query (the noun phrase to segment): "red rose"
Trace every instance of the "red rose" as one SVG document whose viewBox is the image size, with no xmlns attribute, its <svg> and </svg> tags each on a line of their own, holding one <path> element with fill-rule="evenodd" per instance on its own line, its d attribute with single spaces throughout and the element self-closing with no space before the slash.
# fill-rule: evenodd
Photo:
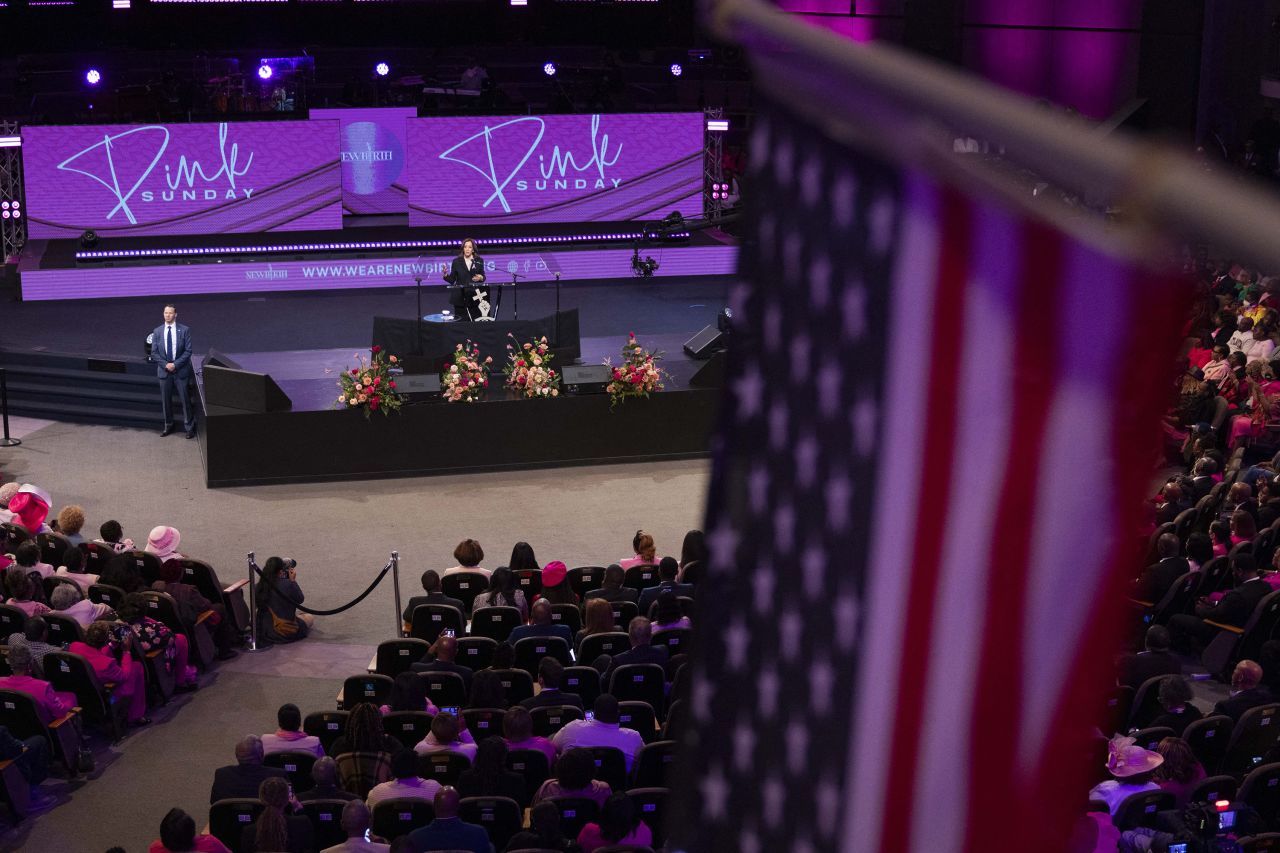
<svg viewBox="0 0 1280 853">
<path fill-rule="evenodd" d="M 352 376 L 357 376 L 360 370 L 352 368 L 350 372 Z"/>
<path fill-rule="evenodd" d="M 375 411 L 377 410 L 379 401 L 378 402 L 378 398 L 374 397 L 369 400 L 369 406 L 370 410 Z"/>
<path fill-rule="evenodd" d="M 632 375 L 632 384 L 641 384 L 643 380 L 641 376 L 637 375 Z"/>
<path fill-rule="evenodd" d="M 488 379 L 484 379 L 486 380 L 483 380 L 482 385 L 485 387 L 487 387 L 489 383 Z"/>
<path fill-rule="evenodd" d="M 518 360 L 517 362 L 517 366 L 520 367 L 524 367 L 526 363 L 522 360 Z"/>
<path fill-rule="evenodd" d="M 622 375 L 622 370 L 615 368 L 613 371 L 613 379 L 620 379 Z"/>
<path fill-rule="evenodd" d="M 381 377 L 374 377 L 373 382 L 374 386 L 379 385 L 381 381 Z"/>
<path fill-rule="evenodd" d="M 393 380 L 389 382 L 389 387 L 393 389 L 396 388 L 396 384 Z"/>
<path fill-rule="evenodd" d="M 376 354 L 381 352 L 381 347 L 377 345 L 371 346 L 371 353 Z"/>
</svg>

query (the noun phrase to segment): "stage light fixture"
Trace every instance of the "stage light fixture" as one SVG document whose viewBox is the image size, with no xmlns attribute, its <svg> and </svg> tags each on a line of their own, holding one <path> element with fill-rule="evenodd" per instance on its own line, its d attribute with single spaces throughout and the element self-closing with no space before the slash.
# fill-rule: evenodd
<svg viewBox="0 0 1280 853">
<path fill-rule="evenodd" d="M 514 7 L 528 7 L 528 0 L 510 0 L 510 5 Z"/>
<path fill-rule="evenodd" d="M 384 62 L 378 62 L 375 67 L 375 73 L 380 77 L 386 77 L 390 72 L 390 67 L 388 63 Z"/>
<path fill-rule="evenodd" d="M 708 119 L 706 122 L 706 130 L 712 132 L 725 132 L 729 130 L 729 121 L 726 119 Z"/>
<path fill-rule="evenodd" d="M 85 77 L 87 83 L 92 86 L 96 86 L 101 80 L 102 75 L 98 69 L 92 68 L 87 71 Z"/>
<path fill-rule="evenodd" d="M 683 71 L 682 66 L 678 63 L 673 63 L 670 67 L 670 72 L 673 76 L 678 77 L 682 76 Z"/>
<path fill-rule="evenodd" d="M 548 76 L 554 76 L 557 72 L 556 65 L 552 62 L 546 62 L 543 66 L 544 73 Z"/>
<path fill-rule="evenodd" d="M 258 68 L 257 73 L 260 79 L 265 80 L 269 80 L 273 75 L 273 70 L 271 66 L 264 63 Z"/>
</svg>

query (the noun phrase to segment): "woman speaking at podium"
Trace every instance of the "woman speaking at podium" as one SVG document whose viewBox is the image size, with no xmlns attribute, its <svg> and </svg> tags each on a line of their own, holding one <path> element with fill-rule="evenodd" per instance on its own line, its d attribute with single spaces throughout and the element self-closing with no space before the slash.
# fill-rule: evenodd
<svg viewBox="0 0 1280 853">
<path fill-rule="evenodd" d="M 483 259 L 476 255 L 474 241 L 469 238 L 462 241 L 461 254 L 453 259 L 450 271 L 443 278 L 455 287 L 450 288 L 450 301 L 455 310 L 455 315 L 460 319 L 469 319 L 473 320 L 481 315 L 479 301 L 474 298 L 477 291 L 477 285 L 483 284 L 485 280 Z"/>
</svg>

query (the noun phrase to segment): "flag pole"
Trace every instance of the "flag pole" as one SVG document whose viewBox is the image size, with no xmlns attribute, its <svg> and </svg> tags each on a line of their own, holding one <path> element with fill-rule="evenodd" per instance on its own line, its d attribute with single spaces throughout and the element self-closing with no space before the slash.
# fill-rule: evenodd
<svg viewBox="0 0 1280 853">
<path fill-rule="evenodd" d="M 824 124 L 860 123 L 872 125 L 863 135 L 882 137 L 878 152 L 905 167 L 929 169 L 941 133 L 962 134 L 1005 146 L 1008 159 L 1061 186 L 1128 208 L 1129 221 L 1171 232 L 1184 240 L 1210 243 L 1234 257 L 1269 269 L 1280 269 L 1280 206 L 1265 192 L 1223 175 L 1206 172 L 1190 155 L 1168 146 L 1141 141 L 1119 134 L 1099 138 L 1090 124 L 1037 106 L 1034 101 L 890 45 L 856 43 L 812 25 L 759 0 L 707 0 L 707 23 L 718 36 L 747 48 L 757 72 L 755 84 Z"/>
</svg>

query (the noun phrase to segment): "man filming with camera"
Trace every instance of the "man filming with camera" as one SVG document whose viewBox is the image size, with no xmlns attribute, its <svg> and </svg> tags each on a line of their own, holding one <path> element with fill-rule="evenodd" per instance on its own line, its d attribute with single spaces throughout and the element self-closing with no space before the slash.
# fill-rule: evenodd
<svg viewBox="0 0 1280 853">
<path fill-rule="evenodd" d="M 260 641 L 267 643 L 288 643 L 305 638 L 314 624 L 314 616 L 298 611 L 298 606 L 306 599 L 296 579 L 297 565 L 295 560 L 273 556 L 268 559 L 262 570 L 257 589 L 257 599 Z"/>
</svg>

